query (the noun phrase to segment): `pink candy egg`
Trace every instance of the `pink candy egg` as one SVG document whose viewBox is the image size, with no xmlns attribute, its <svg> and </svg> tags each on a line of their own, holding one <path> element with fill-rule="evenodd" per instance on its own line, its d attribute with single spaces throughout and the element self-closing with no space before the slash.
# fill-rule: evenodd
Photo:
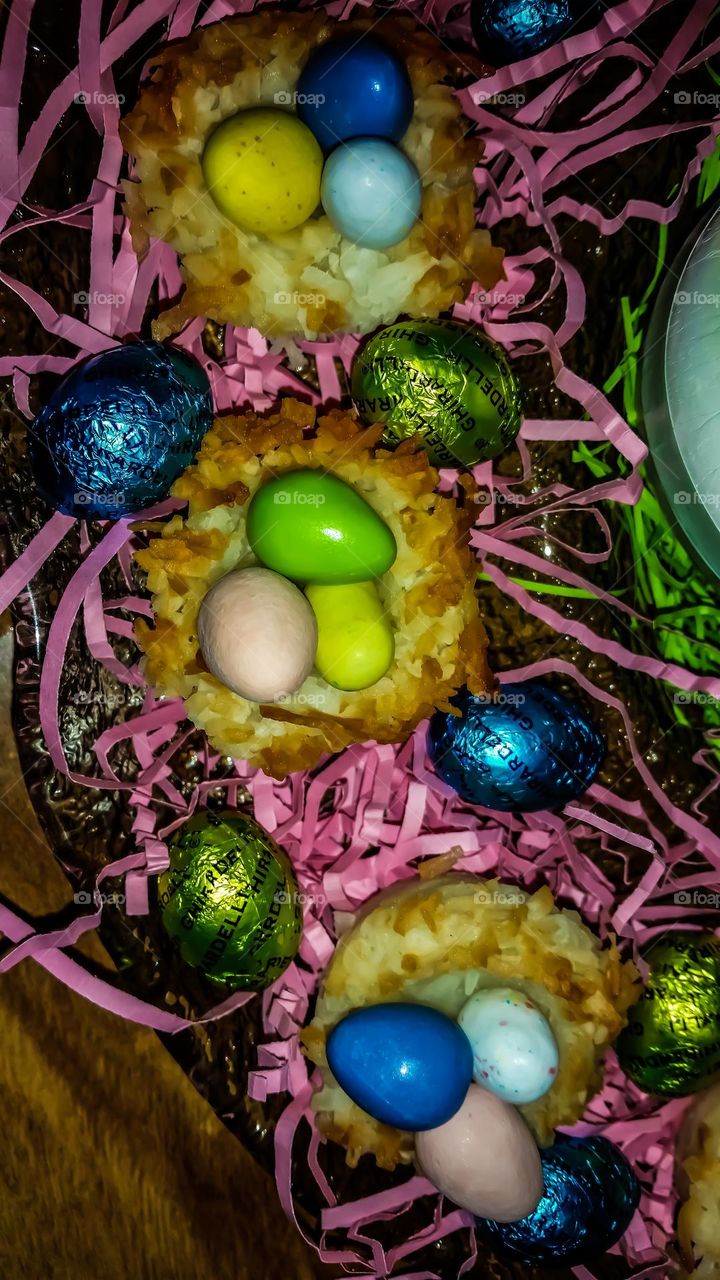
<svg viewBox="0 0 720 1280">
<path fill-rule="evenodd" d="M 477 1216 L 501 1222 L 513 1222 L 525 1217 L 535 1209 L 543 1192 L 542 1168 L 538 1149 L 532 1134 L 521 1115 L 514 1107 L 478 1085 L 471 1084 L 463 1104 L 451 1119 L 437 1128 L 417 1133 L 415 1137 L 417 1163 L 422 1173 L 456 1204 Z"/>
<path fill-rule="evenodd" d="M 212 674 L 232 691 L 249 700 L 257 702 L 274 702 L 290 695 L 300 687 L 313 667 L 317 644 L 317 627 L 313 610 L 303 594 L 294 584 L 273 571 L 258 566 L 228 573 L 213 585 L 202 601 L 198 619 L 198 638 L 204 661 Z"/>
</svg>

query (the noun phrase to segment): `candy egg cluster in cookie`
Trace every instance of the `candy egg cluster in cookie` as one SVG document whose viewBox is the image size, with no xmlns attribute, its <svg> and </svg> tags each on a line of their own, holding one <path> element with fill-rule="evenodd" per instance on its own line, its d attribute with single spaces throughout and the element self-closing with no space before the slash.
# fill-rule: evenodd
<svg viewBox="0 0 720 1280">
<path fill-rule="evenodd" d="M 468 535 L 475 513 L 472 478 L 463 475 L 454 498 L 437 494 L 438 476 L 420 445 L 407 442 L 394 451 L 380 445 L 381 426 L 364 430 L 354 414 L 333 410 L 319 418 L 311 407 L 286 397 L 273 414 L 220 417 L 206 436 L 195 461 L 173 486 L 173 495 L 188 502 L 187 512 L 151 529 L 148 545 L 136 555 L 147 574 L 154 615 L 152 625 L 140 620 L 136 628 L 148 680 L 163 695 L 184 698 L 188 714 L 221 753 L 251 762 L 276 777 L 316 764 L 322 755 L 360 741 L 398 742 L 464 684 L 482 693 L 493 687 L 486 656 L 487 642 L 474 590 L 476 570 Z"/>
<path fill-rule="evenodd" d="M 518 887 L 453 873 L 396 885 L 365 906 L 340 941 L 324 977 L 313 1020 L 301 1035 L 307 1054 L 319 1066 L 323 1084 L 312 1100 L 320 1131 L 346 1148 L 347 1162 L 354 1166 L 363 1154 L 372 1153 L 382 1168 L 413 1162 L 443 1194 L 499 1232 L 502 1224 L 523 1223 L 514 1236 L 542 1243 L 540 1229 L 550 1210 L 544 1203 L 543 1148 L 552 1147 L 557 1127 L 574 1124 L 601 1083 L 603 1055 L 625 1024 L 627 1011 L 637 993 L 637 972 L 631 962 L 622 962 L 613 941 L 603 947 L 575 912 L 557 906 L 548 887 L 531 895 Z M 557 1200 L 577 1201 L 585 1177 L 610 1200 L 611 1166 L 626 1171 L 627 1192 L 614 1212 L 611 1245 L 625 1230 L 637 1202 L 635 1178 L 621 1155 L 587 1147 L 557 1161 L 551 1189 Z M 588 1217 L 587 1242 L 600 1239 Z"/>
<path fill-rule="evenodd" d="M 409 15 L 366 11 L 339 26 L 322 8 L 280 13 L 264 9 L 206 25 L 158 52 L 135 107 L 122 121 L 122 140 L 134 164 L 124 191 L 134 246 L 142 257 L 152 238 L 163 240 L 179 254 L 185 290 L 178 303 L 155 320 L 156 337 L 177 332 L 188 318 L 202 314 L 222 323 L 256 326 L 267 336 L 369 331 L 400 316 L 436 316 L 464 299 L 475 281 L 490 289 L 502 275 L 502 250 L 493 248 L 487 230 L 476 227 L 474 172 L 482 156 L 483 142 L 471 129 L 453 89 L 473 77 L 467 56 L 458 57 Z"/>
<path fill-rule="evenodd" d="M 198 619 L 199 648 L 209 670 L 238 695 L 255 702 L 279 702 L 298 691 L 315 664 L 320 675 L 336 688 L 360 690 L 374 684 L 386 674 L 395 654 L 393 634 L 374 582 L 393 565 L 398 550 L 391 531 L 355 490 L 330 472 L 308 468 L 281 474 L 260 486 L 247 508 L 247 538 L 259 565 L 233 570 L 214 583 L 201 603 Z"/>
</svg>

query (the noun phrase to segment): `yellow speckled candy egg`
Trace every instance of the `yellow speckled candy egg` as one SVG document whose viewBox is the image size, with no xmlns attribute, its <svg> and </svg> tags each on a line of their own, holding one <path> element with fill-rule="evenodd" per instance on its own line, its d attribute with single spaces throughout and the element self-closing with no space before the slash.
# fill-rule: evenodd
<svg viewBox="0 0 720 1280">
<path fill-rule="evenodd" d="M 293 113 L 275 108 L 253 108 L 238 113 L 222 122 L 209 137 L 203 156 L 203 173 L 210 193 L 221 212 L 243 230 L 264 234 L 288 232 L 301 224 L 314 212 L 319 202 L 323 155 L 314 135 Z"/>
</svg>

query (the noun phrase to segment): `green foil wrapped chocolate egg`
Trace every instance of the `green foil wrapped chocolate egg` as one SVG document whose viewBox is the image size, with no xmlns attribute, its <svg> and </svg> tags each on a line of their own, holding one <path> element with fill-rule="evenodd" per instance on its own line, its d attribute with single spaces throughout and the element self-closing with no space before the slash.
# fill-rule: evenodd
<svg viewBox="0 0 720 1280">
<path fill-rule="evenodd" d="M 720 1079 L 720 944 L 713 934 L 705 932 L 676 932 L 658 941 L 643 956 L 650 968 L 649 978 L 639 1002 L 630 1011 L 628 1024 L 615 1044 L 619 1060 L 626 1074 L 645 1092 L 668 1097 L 694 1094 Z"/>
<path fill-rule="evenodd" d="M 211 980 L 237 990 L 258 990 L 267 987 L 281 974 L 296 955 L 302 930 L 302 917 L 297 885 L 288 857 L 252 817 L 234 810 L 216 814 L 208 810 L 191 818 L 177 833 L 170 844 L 170 867 L 159 879 L 159 897 L 163 926 L 179 948 L 183 960 Z"/>
<path fill-rule="evenodd" d="M 359 413 L 367 424 L 380 422 L 385 425 L 384 442 L 391 447 L 419 432 L 431 461 L 438 467 L 472 466 L 495 456 L 512 443 L 521 427 L 522 399 L 518 380 L 502 348 L 484 335 L 481 329 L 449 320 L 402 321 L 378 331 L 357 354 L 352 368 L 352 394 Z"/>
</svg>

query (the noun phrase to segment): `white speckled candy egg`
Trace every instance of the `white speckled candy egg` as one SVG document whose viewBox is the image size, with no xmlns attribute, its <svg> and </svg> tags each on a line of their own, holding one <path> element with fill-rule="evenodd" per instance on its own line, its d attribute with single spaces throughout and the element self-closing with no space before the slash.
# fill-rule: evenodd
<svg viewBox="0 0 720 1280">
<path fill-rule="evenodd" d="M 508 1102 L 519 1105 L 535 1101 L 550 1089 L 556 1078 L 559 1058 L 557 1045 L 548 1022 L 540 1010 L 520 991 L 510 988 L 494 988 L 477 991 L 463 1006 L 458 1021 L 470 1041 L 473 1052 L 475 1081 Z"/>
<path fill-rule="evenodd" d="M 260 566 L 229 572 L 212 586 L 202 601 L 198 618 L 198 638 L 203 658 L 210 672 L 232 691 L 251 701 L 274 702 L 292 694 L 303 683 L 313 666 L 317 644 L 317 627 L 312 608 L 300 590 L 281 575 Z"/>
</svg>

